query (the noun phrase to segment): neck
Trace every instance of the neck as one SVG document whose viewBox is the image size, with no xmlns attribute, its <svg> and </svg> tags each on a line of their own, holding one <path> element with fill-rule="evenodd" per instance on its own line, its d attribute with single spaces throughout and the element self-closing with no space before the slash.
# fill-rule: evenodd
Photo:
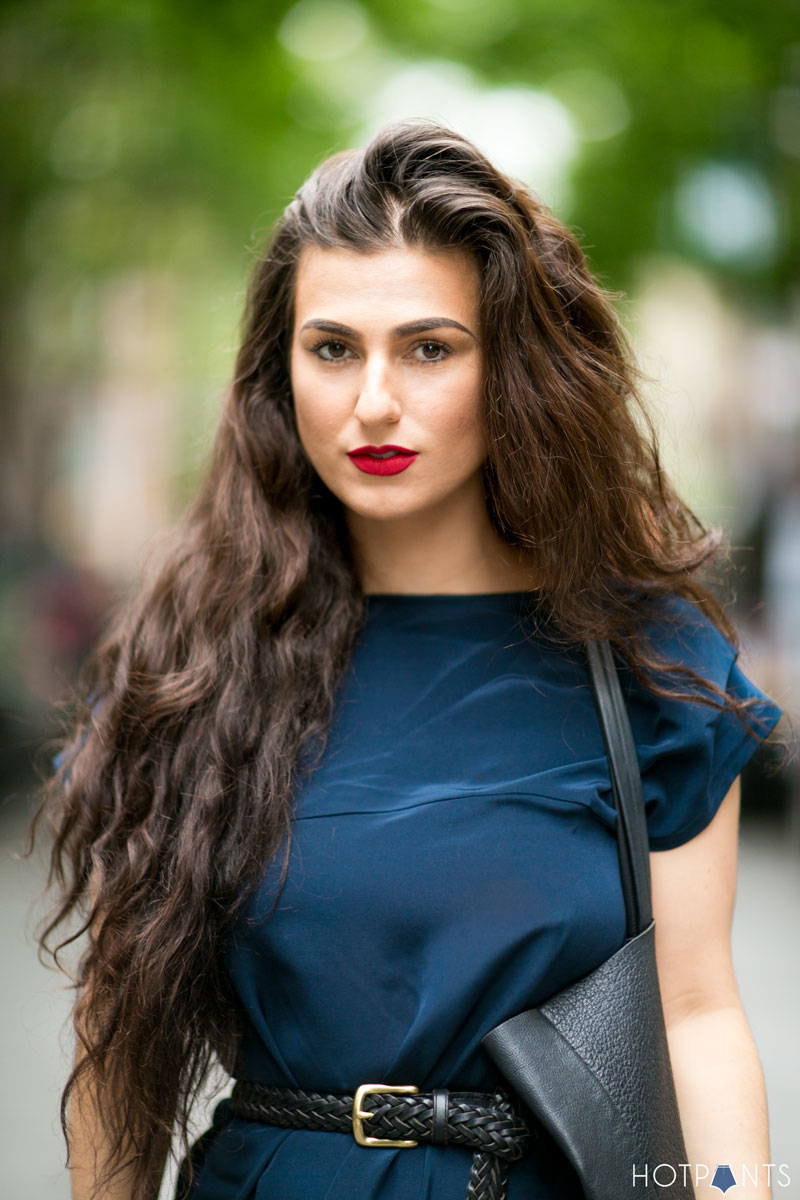
<svg viewBox="0 0 800 1200">
<path fill-rule="evenodd" d="M 475 489 L 456 504 L 451 496 L 434 511 L 426 509 L 390 519 L 380 519 L 346 510 L 346 521 L 362 590 L 371 593 L 448 593 L 459 594 L 534 589 L 542 584 L 530 555 L 507 543 L 492 526 L 482 493 Z"/>
</svg>

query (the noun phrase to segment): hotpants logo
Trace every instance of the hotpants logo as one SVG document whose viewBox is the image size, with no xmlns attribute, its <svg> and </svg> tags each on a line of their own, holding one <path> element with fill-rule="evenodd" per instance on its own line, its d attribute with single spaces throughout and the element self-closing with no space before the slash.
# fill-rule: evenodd
<svg viewBox="0 0 800 1200">
<path fill-rule="evenodd" d="M 731 1187 L 736 1187 L 737 1183 L 729 1164 L 723 1164 L 717 1166 L 710 1186 L 717 1188 L 724 1193 Z"/>
<path fill-rule="evenodd" d="M 647 1187 L 651 1181 L 657 1187 L 672 1187 L 680 1177 L 684 1187 L 690 1178 L 696 1188 L 703 1181 L 710 1180 L 710 1186 L 717 1188 L 723 1195 L 740 1184 L 750 1183 L 757 1187 L 760 1180 L 770 1186 L 788 1187 L 791 1182 L 787 1164 L 764 1163 L 760 1164 L 736 1164 L 735 1169 L 728 1163 L 711 1166 L 702 1163 L 688 1164 L 659 1163 L 655 1165 L 632 1166 L 632 1187 L 639 1185 Z"/>
</svg>

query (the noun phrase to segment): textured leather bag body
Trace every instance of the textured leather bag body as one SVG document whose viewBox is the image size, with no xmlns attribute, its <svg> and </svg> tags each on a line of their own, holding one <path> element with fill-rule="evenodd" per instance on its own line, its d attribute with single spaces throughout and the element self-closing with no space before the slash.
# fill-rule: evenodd
<svg viewBox="0 0 800 1200">
<path fill-rule="evenodd" d="M 626 913 L 626 941 L 620 949 L 598 967 L 538 1006 L 506 1020 L 483 1037 L 482 1044 L 503 1076 L 554 1139 L 578 1173 L 587 1200 L 694 1200 L 690 1171 L 681 1167 L 687 1160 L 669 1054 L 655 959 L 655 925 L 652 917 L 648 836 L 635 745 L 609 642 L 585 643 L 595 702 L 603 734 L 617 816 L 617 845 Z"/>
</svg>

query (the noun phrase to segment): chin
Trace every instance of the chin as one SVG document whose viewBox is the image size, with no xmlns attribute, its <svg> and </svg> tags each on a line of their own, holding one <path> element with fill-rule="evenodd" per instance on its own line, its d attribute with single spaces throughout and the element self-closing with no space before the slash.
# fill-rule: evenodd
<svg viewBox="0 0 800 1200">
<path fill-rule="evenodd" d="M 344 509 L 362 518 L 380 521 L 392 521 L 415 516 L 423 512 L 431 505 L 436 503 L 436 499 L 421 500 L 417 495 L 413 499 L 407 498 L 403 501 L 399 496 L 393 497 L 388 496 L 368 498 L 340 497 Z"/>
</svg>

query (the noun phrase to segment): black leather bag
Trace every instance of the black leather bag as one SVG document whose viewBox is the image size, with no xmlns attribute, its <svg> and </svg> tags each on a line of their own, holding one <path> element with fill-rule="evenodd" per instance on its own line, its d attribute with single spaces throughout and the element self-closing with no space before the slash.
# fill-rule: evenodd
<svg viewBox="0 0 800 1200">
<path fill-rule="evenodd" d="M 503 1076 L 554 1139 L 578 1173 L 587 1200 L 694 1200 L 690 1169 L 681 1167 L 687 1160 L 669 1054 L 655 958 L 655 927 L 652 915 L 648 837 L 637 758 L 629 720 L 609 642 L 585 643 L 595 702 L 601 723 L 617 816 L 617 845 L 626 913 L 626 941 L 620 949 L 597 968 L 538 1006 L 504 1021 L 484 1036 L 481 1042 Z"/>
</svg>

